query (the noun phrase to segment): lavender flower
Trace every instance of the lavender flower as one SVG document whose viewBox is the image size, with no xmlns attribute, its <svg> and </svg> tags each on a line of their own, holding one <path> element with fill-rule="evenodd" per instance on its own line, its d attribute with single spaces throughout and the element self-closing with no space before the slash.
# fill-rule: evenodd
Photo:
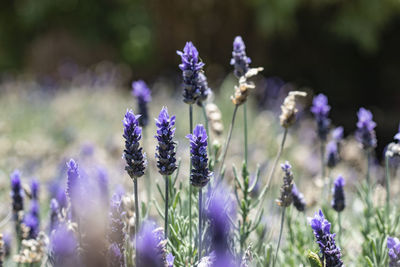
<svg viewBox="0 0 400 267">
<path fill-rule="evenodd" d="M 24 209 L 23 196 L 23 190 L 21 184 L 20 176 L 20 172 L 16 169 L 11 175 L 11 189 L 12 207 L 14 215 L 14 219 L 17 220 L 18 218 L 18 213 Z"/>
<path fill-rule="evenodd" d="M 190 141 L 191 148 L 192 162 L 191 178 L 190 180 L 192 185 L 200 188 L 205 186 L 209 182 L 211 173 L 208 168 L 207 145 L 207 134 L 205 128 L 200 124 L 195 127 L 193 133 L 186 136 Z"/>
<path fill-rule="evenodd" d="M 78 266 L 78 260 L 76 256 L 77 254 L 77 246 L 78 244 L 73 232 L 64 224 L 60 224 L 52 233 L 50 237 L 49 252 L 49 258 L 51 263 L 55 266 L 65 267 L 74 266 Z"/>
<path fill-rule="evenodd" d="M 167 241 L 163 239 L 164 235 L 161 228 L 156 228 L 154 222 L 146 221 L 142 224 L 142 228 L 139 234 L 139 237 L 136 250 L 140 253 L 139 254 L 138 262 L 139 266 L 160 267 L 165 267 L 166 242 Z"/>
<path fill-rule="evenodd" d="M 387 243 L 389 259 L 389 267 L 399 267 L 400 265 L 400 242 L 398 238 L 388 237 L 387 239 Z"/>
<path fill-rule="evenodd" d="M 12 243 L 12 237 L 9 233 L 5 233 L 3 236 L 4 248 L 4 254 L 7 259 L 9 257 L 11 253 Z"/>
<path fill-rule="evenodd" d="M 138 120 L 139 120 L 139 124 L 142 128 L 143 127 L 147 126 L 149 121 L 148 109 L 147 105 L 151 100 L 151 92 L 146 83 L 142 80 L 139 80 L 132 83 L 132 89 L 133 87 L 132 94 L 137 98 L 138 102 L 138 108 L 139 112 L 141 115 Z"/>
<path fill-rule="evenodd" d="M 192 42 L 187 42 L 182 52 L 177 50 L 177 55 L 181 56 L 182 62 L 179 66 L 183 73 L 184 93 L 183 91 L 184 102 L 188 104 L 193 104 L 198 101 L 201 94 L 202 86 L 204 86 L 204 82 L 201 82 L 202 79 L 199 76 L 202 70 L 204 63 L 199 60 L 199 55 L 198 51 Z"/>
<path fill-rule="evenodd" d="M 200 87 L 200 94 L 197 100 L 197 104 L 201 106 L 203 101 L 207 100 L 208 96 L 211 94 L 211 90 L 208 85 L 207 78 L 204 72 L 200 72 L 198 78 L 198 83 Z"/>
<path fill-rule="evenodd" d="M 322 141 L 326 141 L 328 132 L 329 132 L 330 120 L 328 117 L 331 108 L 328 104 L 328 100 L 326 96 L 322 94 L 320 94 L 313 98 L 313 106 L 311 107 L 311 111 L 314 115 L 316 119 L 318 129 L 318 133 L 319 137 Z"/>
<path fill-rule="evenodd" d="M 31 193 L 32 199 L 38 200 L 39 190 L 39 183 L 36 179 L 32 179 L 31 182 Z"/>
<path fill-rule="evenodd" d="M 156 154 L 157 162 L 157 166 L 161 175 L 171 175 L 175 171 L 177 167 L 176 162 L 176 144 L 173 139 L 175 132 L 175 128 L 173 128 L 175 124 L 175 116 L 169 117 L 167 108 L 163 107 L 156 121 L 157 130 L 157 134 L 155 137 L 159 143 L 156 148 L 157 152 Z"/>
<path fill-rule="evenodd" d="M 340 176 L 334 181 L 333 196 L 332 202 L 331 204 L 334 209 L 338 212 L 340 212 L 344 210 L 345 206 L 345 199 L 344 190 L 343 188 L 345 184 L 345 181 L 343 177 L 341 176 Z"/>
<path fill-rule="evenodd" d="M 230 64 L 234 66 L 234 73 L 237 78 L 239 78 L 245 75 L 249 69 L 249 64 L 251 63 L 251 59 L 250 58 L 246 56 L 245 45 L 241 36 L 236 36 L 234 40 L 233 45 L 232 60 L 231 58 Z"/>
<path fill-rule="evenodd" d="M 67 183 L 66 194 L 71 202 L 72 203 L 74 199 L 78 197 L 80 188 L 79 187 L 79 183 L 80 177 L 78 168 L 78 164 L 76 163 L 74 159 L 70 159 L 70 160 L 67 164 L 67 169 L 68 167 L 67 174 Z"/>
<path fill-rule="evenodd" d="M 334 238 L 335 238 L 335 234 L 330 234 L 330 229 L 331 225 L 328 220 L 326 220 L 321 210 L 315 214 L 314 218 L 310 218 L 310 224 L 312 228 L 318 244 L 320 248 L 320 252 L 324 261 L 326 262 L 326 266 L 332 266 L 339 267 L 344 265 L 341 259 L 341 253 L 340 248 L 336 246 Z"/>
<path fill-rule="evenodd" d="M 121 251 L 119 247 L 116 243 L 113 243 L 109 246 L 108 251 L 108 267 L 121 267 L 125 266 L 124 254 Z"/>
<path fill-rule="evenodd" d="M 282 164 L 281 167 L 285 174 L 283 180 L 284 182 L 282 186 L 280 191 L 281 193 L 280 198 L 276 200 L 277 204 L 282 207 L 289 207 L 293 200 L 292 192 L 293 184 L 293 174 L 291 170 L 291 165 L 286 160 L 285 164 Z"/>
<path fill-rule="evenodd" d="M 132 110 L 128 110 L 123 121 L 124 128 L 124 132 L 123 136 L 125 139 L 125 144 L 124 157 L 126 161 L 126 165 L 125 169 L 133 180 L 134 179 L 141 177 L 144 173 L 146 163 L 145 156 L 139 143 L 141 136 L 142 129 L 139 126 L 138 118 L 141 116 L 135 115 Z"/>
<path fill-rule="evenodd" d="M 292 190 L 292 194 L 293 204 L 298 211 L 302 212 L 305 210 L 306 206 L 306 202 L 305 202 L 303 194 L 299 192 L 295 184 L 293 184 Z"/>
<path fill-rule="evenodd" d="M 122 206 L 121 198 L 117 195 L 113 195 L 111 202 L 109 220 L 110 230 L 108 238 L 110 243 L 112 244 L 116 244 L 118 247 L 120 253 L 124 255 L 125 234 L 124 232 L 125 224 L 122 218 L 124 214 Z"/>
<path fill-rule="evenodd" d="M 171 254 L 173 253 L 169 253 L 166 257 L 166 259 L 167 267 L 173 267 L 175 257 Z"/>
<path fill-rule="evenodd" d="M 343 134 L 344 130 L 342 126 L 341 126 L 334 128 L 332 131 L 332 139 L 338 143 L 343 139 Z"/>
<path fill-rule="evenodd" d="M 58 203 L 56 199 L 52 198 L 50 204 L 50 232 L 57 228 L 57 227 L 59 223 L 59 216 L 60 208 Z"/>
<path fill-rule="evenodd" d="M 358 115 L 357 130 L 355 135 L 358 142 L 362 145 L 363 149 L 368 150 L 375 148 L 377 144 L 376 135 L 374 129 L 376 127 L 376 123 L 372 120 L 373 116 L 371 112 L 370 111 L 363 108 L 360 108 L 357 114 Z"/>
<path fill-rule="evenodd" d="M 340 159 L 338 149 L 338 145 L 336 141 L 332 140 L 327 144 L 326 151 L 326 163 L 329 168 L 334 168 L 338 163 Z"/>
</svg>

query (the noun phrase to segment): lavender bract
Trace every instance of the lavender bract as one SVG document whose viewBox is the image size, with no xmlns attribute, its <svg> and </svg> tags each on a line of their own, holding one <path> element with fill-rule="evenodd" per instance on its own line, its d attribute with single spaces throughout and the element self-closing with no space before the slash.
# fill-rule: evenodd
<svg viewBox="0 0 400 267">
<path fill-rule="evenodd" d="M 163 107 L 156 121 L 157 130 L 157 134 L 155 137 L 159 143 L 156 148 L 157 152 L 156 155 L 157 161 L 157 165 L 160 175 L 171 175 L 175 171 L 177 167 L 176 162 L 176 142 L 173 141 L 175 130 L 174 126 L 175 124 L 175 116 L 169 116 L 167 108 Z"/>
<path fill-rule="evenodd" d="M 302 212 L 304 211 L 306 207 L 306 203 L 304 199 L 304 195 L 298 191 L 298 190 L 295 184 L 293 184 L 292 190 L 292 194 L 293 204 L 298 211 Z"/>
<path fill-rule="evenodd" d="M 233 45 L 232 60 L 231 58 L 230 64 L 234 66 L 234 73 L 237 78 L 239 78 L 245 75 L 249 69 L 249 64 L 251 63 L 251 59 L 250 58 L 246 56 L 245 45 L 243 40 L 241 36 L 236 36 L 234 40 Z"/>
<path fill-rule="evenodd" d="M 195 127 L 193 133 L 186 136 L 190 141 L 191 148 L 192 162 L 191 178 L 190 180 L 192 185 L 196 187 L 203 187 L 209 182 L 211 173 L 208 168 L 207 145 L 207 134 L 205 128 L 200 124 Z"/>
<path fill-rule="evenodd" d="M 316 96 L 315 96 L 313 100 L 313 106 L 311 107 L 311 111 L 314 115 L 316 119 L 318 130 L 318 134 L 319 138 L 323 141 L 326 141 L 329 130 L 330 124 L 330 119 L 328 118 L 329 112 L 331 108 L 328 104 L 328 100 L 326 96 L 324 94 L 320 94 Z"/>
<path fill-rule="evenodd" d="M 332 207 L 338 212 L 340 212 L 344 210 L 345 206 L 345 200 L 344 189 L 345 181 L 343 177 L 341 176 L 340 176 L 335 180 L 334 185 L 333 192 Z"/>
<path fill-rule="evenodd" d="M 335 234 L 331 234 L 330 229 L 331 225 L 329 221 L 325 219 L 325 218 L 321 210 L 318 211 L 320 212 L 316 212 L 314 217 L 310 219 L 310 224 L 312 228 L 315 237 L 320 248 L 320 252 L 322 256 L 323 262 L 325 262 L 326 266 L 339 267 L 344 265 L 341 259 L 341 253 L 340 248 L 336 246 L 335 241 Z"/>
<path fill-rule="evenodd" d="M 142 176 L 143 176 L 146 164 L 145 155 L 142 151 L 142 147 L 139 147 L 139 142 L 141 138 L 142 129 L 140 128 L 138 120 L 139 116 L 134 114 L 132 110 L 128 110 L 125 115 L 123 122 L 124 128 L 124 132 L 123 136 L 125 140 L 124 157 L 126 161 L 126 165 L 125 169 L 133 180 Z"/>
<path fill-rule="evenodd" d="M 141 116 L 138 118 L 140 127 L 143 127 L 147 126 L 149 121 L 148 106 L 147 106 L 150 101 L 151 103 L 151 92 L 146 83 L 142 80 L 139 80 L 132 83 L 132 94 L 137 98 L 138 102 L 138 109 Z"/>
<path fill-rule="evenodd" d="M 387 243 L 389 259 L 389 267 L 399 267 L 400 265 L 400 242 L 398 238 L 388 237 L 387 239 Z"/>
<path fill-rule="evenodd" d="M 199 76 L 202 70 L 204 63 L 199 60 L 199 55 L 198 51 L 192 42 L 187 42 L 182 52 L 177 50 L 177 54 L 181 57 L 182 62 L 179 66 L 183 73 L 183 80 L 184 90 L 183 94 L 184 102 L 188 104 L 193 104 L 198 101 L 201 94 L 202 87 L 204 84 Z"/>
<path fill-rule="evenodd" d="M 373 117 L 372 113 L 368 110 L 363 108 L 360 108 L 357 114 L 358 118 L 357 126 L 357 130 L 355 135 L 358 142 L 362 145 L 363 149 L 368 150 L 375 148 L 377 144 L 376 136 L 374 128 L 376 127 L 376 123 L 373 121 Z"/>
</svg>

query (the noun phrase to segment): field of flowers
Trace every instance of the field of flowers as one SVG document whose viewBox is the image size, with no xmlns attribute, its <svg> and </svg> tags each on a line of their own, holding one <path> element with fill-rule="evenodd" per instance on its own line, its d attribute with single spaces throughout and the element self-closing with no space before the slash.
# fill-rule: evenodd
<svg viewBox="0 0 400 267">
<path fill-rule="evenodd" d="M 265 266 L 400 266 L 400 214 L 397 207 L 400 184 L 397 171 L 400 154 L 400 129 L 393 129 L 393 142 L 387 145 L 381 162 L 375 152 L 377 144 L 373 114 L 361 106 L 357 114 L 347 114 L 354 117 L 354 129 L 345 129 L 329 119 L 329 111 L 335 108 L 335 103 L 328 103 L 328 97 L 308 89 L 280 88 L 279 92 L 268 99 L 269 106 L 261 111 L 254 103 L 259 77 L 263 75 L 263 68 L 252 66 L 242 38 L 234 38 L 231 63 L 232 71 L 222 82 L 216 94 L 208 85 L 205 64 L 195 46 L 189 41 L 176 56 L 182 74 L 180 89 L 161 81 L 149 87 L 143 80 L 133 81 L 131 94 L 112 82 L 65 83 L 62 90 L 53 91 L 22 79 L 9 80 L 0 86 L 0 266 L 141 266 L 145 267 L 172 266 L 226 267 Z"/>
</svg>

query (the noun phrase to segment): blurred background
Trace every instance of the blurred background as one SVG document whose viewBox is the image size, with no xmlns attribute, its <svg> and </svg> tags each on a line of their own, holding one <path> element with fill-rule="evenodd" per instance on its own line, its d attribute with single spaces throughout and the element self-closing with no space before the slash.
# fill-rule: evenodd
<svg viewBox="0 0 400 267">
<path fill-rule="evenodd" d="M 67 81 L 99 83 L 113 82 L 118 84 L 118 90 L 130 90 L 130 81 L 142 78 L 152 85 L 161 81 L 171 85 L 168 90 L 180 91 L 179 58 L 175 52 L 182 49 L 186 41 L 192 40 L 199 50 L 201 58 L 206 64 L 205 71 L 213 90 L 218 91 L 223 81 L 231 71 L 230 61 L 233 37 L 240 34 L 246 42 L 248 55 L 253 61 L 252 66 L 263 66 L 265 80 L 259 82 L 257 106 L 261 109 L 268 105 L 268 97 L 277 90 L 287 85 L 294 88 L 311 88 L 314 92 L 326 94 L 332 106 L 331 117 L 335 123 L 345 126 L 347 133 L 354 130 L 358 107 L 363 106 L 372 110 L 378 125 L 379 155 L 398 128 L 400 108 L 400 0 L 355 0 L 351 1 L 335 0 L 199 0 L 195 1 L 179 0 L 158 1 L 153 0 L 15 0 L 0 2 L 0 80 L 3 84 L 11 81 L 34 80 L 36 85 L 29 87 L 46 93 L 63 90 Z M 25 87 L 12 90 L 29 90 Z"/>
</svg>

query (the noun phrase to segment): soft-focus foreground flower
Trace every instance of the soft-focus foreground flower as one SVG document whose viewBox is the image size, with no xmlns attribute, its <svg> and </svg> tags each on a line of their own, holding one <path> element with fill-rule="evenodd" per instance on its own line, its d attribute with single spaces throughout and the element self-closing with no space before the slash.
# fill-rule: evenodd
<svg viewBox="0 0 400 267">
<path fill-rule="evenodd" d="M 193 133 L 186 136 L 190 141 L 192 160 L 191 180 L 191 184 L 196 187 L 203 187 L 207 184 L 210 179 L 211 174 L 208 168 L 207 145 L 207 134 L 205 128 L 200 124 L 195 127 Z"/>
<path fill-rule="evenodd" d="M 245 75 L 249 69 L 249 64 L 251 63 L 251 59 L 250 58 L 246 56 L 245 45 L 243 40 L 241 36 L 236 36 L 233 43 L 232 60 L 231 58 L 230 64 L 234 66 L 234 73 L 237 78 L 239 78 Z"/>
<path fill-rule="evenodd" d="M 141 114 L 141 115 L 138 120 L 139 120 L 139 125 L 143 127 L 147 126 L 149 121 L 148 104 L 151 100 L 151 92 L 146 83 L 142 80 L 139 80 L 132 83 L 132 94 L 137 98 L 139 114 Z"/>
<path fill-rule="evenodd" d="M 184 90 L 183 94 L 184 102 L 188 104 L 194 104 L 199 98 L 201 94 L 202 86 L 204 86 L 204 79 L 199 76 L 202 70 L 204 63 L 200 61 L 198 51 L 192 42 L 187 42 L 182 52 L 177 50 L 177 54 L 181 57 L 182 62 L 179 66 L 183 73 L 183 80 Z"/>
<path fill-rule="evenodd" d="M 362 146 L 365 150 L 369 150 L 375 148 L 377 144 L 376 136 L 374 128 L 376 127 L 376 123 L 373 121 L 373 117 L 372 113 L 368 110 L 363 108 L 360 108 L 357 114 L 358 118 L 357 126 L 357 130 L 355 135 L 357 140 Z"/>
<path fill-rule="evenodd" d="M 343 177 L 341 176 L 340 176 L 335 180 L 334 185 L 333 192 L 332 207 L 338 212 L 340 212 L 344 210 L 345 206 L 345 200 L 344 189 L 345 181 Z"/>
<path fill-rule="evenodd" d="M 142 130 L 139 124 L 138 120 L 139 116 L 134 114 L 132 110 L 128 110 L 125 115 L 123 122 L 124 128 L 124 132 L 123 136 L 125 140 L 124 157 L 126 161 L 126 165 L 125 169 L 133 180 L 134 179 L 141 177 L 144 173 L 146 162 L 145 158 L 145 154 L 142 152 L 142 148 L 139 143 L 141 136 Z"/>
<path fill-rule="evenodd" d="M 49 259 L 53 266 L 70 267 L 74 266 L 78 266 L 78 259 L 77 257 L 78 253 L 77 249 L 78 247 L 78 243 L 74 235 L 73 231 L 68 228 L 66 224 L 60 224 L 51 234 L 50 238 L 49 249 Z"/>
<path fill-rule="evenodd" d="M 175 127 L 174 129 L 175 121 L 175 116 L 169 116 L 167 108 L 163 107 L 156 121 L 157 130 L 157 134 L 155 137 L 158 142 L 156 149 L 157 166 L 160 174 L 165 175 L 171 175 L 175 171 L 177 167 L 176 162 L 176 142 L 173 140 L 175 132 Z"/>
<path fill-rule="evenodd" d="M 306 203 L 304 199 L 304 195 L 300 192 L 299 193 L 298 189 L 295 184 L 293 184 L 292 191 L 292 196 L 293 204 L 297 210 L 301 212 L 305 210 L 306 206 Z"/>
<path fill-rule="evenodd" d="M 388 237 L 387 239 L 387 243 L 389 259 L 389 267 L 399 267 L 400 265 L 400 242 L 398 238 Z"/>
<path fill-rule="evenodd" d="M 329 130 L 330 124 L 330 119 L 328 118 L 329 112 L 331 108 L 328 104 L 328 100 L 327 98 L 324 94 L 320 94 L 316 96 L 315 96 L 313 100 L 313 106 L 311 107 L 311 111 L 314 115 L 317 123 L 318 133 L 319 138 L 323 141 L 325 142 L 326 141 Z"/>
<path fill-rule="evenodd" d="M 320 252 L 322 256 L 323 262 L 325 262 L 325 266 L 339 267 L 344 265 L 341 259 L 341 253 L 340 248 L 336 246 L 334 238 L 335 238 L 335 234 L 331 234 L 330 229 L 331 225 L 329 221 L 325 219 L 325 218 L 321 210 L 318 212 L 316 212 L 314 217 L 309 219 L 313 232 L 316 238 L 318 244 L 320 248 Z"/>
<path fill-rule="evenodd" d="M 150 221 L 146 221 L 142 224 L 138 239 L 137 248 L 139 256 L 138 261 L 139 266 L 158 267 L 165 267 L 166 259 L 166 242 L 167 242 L 164 238 L 164 234 L 162 228 L 156 228 L 155 223 Z"/>
</svg>

